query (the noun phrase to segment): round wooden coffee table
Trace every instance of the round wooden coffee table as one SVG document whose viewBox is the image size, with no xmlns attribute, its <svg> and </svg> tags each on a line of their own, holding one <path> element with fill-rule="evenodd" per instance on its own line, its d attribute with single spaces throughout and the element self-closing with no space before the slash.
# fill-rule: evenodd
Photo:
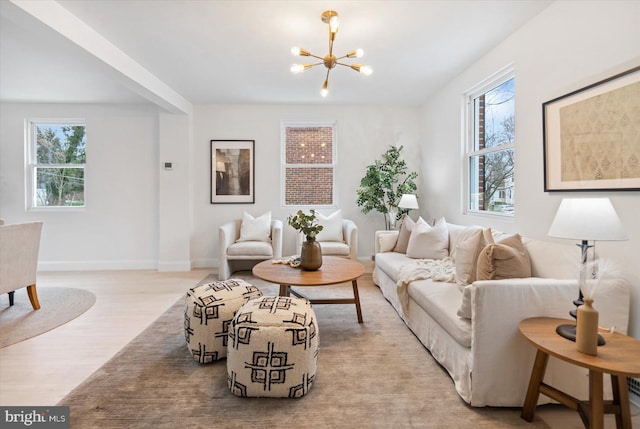
<svg viewBox="0 0 640 429">
<path fill-rule="evenodd" d="M 315 271 L 306 271 L 299 268 L 293 268 L 286 264 L 274 264 L 272 260 L 267 260 L 253 266 L 253 276 L 272 283 L 280 284 L 279 296 L 290 296 L 290 294 L 307 299 L 313 304 L 355 304 L 359 324 L 363 322 L 356 279 L 364 273 L 364 267 L 361 263 L 348 259 L 325 256 L 321 267 Z M 310 287 L 331 285 L 349 282 L 352 283 L 354 298 L 320 299 L 310 299 L 290 287 L 292 286 Z"/>
</svg>

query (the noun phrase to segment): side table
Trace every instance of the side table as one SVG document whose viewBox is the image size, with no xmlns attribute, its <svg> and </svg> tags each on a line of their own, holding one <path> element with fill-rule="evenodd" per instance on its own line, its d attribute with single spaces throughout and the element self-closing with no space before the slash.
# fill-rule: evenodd
<svg viewBox="0 0 640 429">
<path fill-rule="evenodd" d="M 530 318 L 522 321 L 519 325 L 520 333 L 538 349 L 536 355 L 526 396 L 521 415 L 524 420 L 532 422 L 539 394 L 543 394 L 578 412 L 586 428 L 595 429 L 602 429 L 604 425 L 604 414 L 615 414 L 617 429 L 632 429 L 626 377 L 640 377 L 640 341 L 619 333 L 602 333 L 607 343 L 599 348 L 597 357 L 578 352 L 575 343 L 562 337 L 555 332 L 557 326 L 571 321 L 554 318 Z M 589 401 L 581 401 L 543 382 L 549 355 L 570 363 L 589 369 Z M 603 401 L 603 373 L 610 373 L 613 393 L 613 401 Z"/>
</svg>

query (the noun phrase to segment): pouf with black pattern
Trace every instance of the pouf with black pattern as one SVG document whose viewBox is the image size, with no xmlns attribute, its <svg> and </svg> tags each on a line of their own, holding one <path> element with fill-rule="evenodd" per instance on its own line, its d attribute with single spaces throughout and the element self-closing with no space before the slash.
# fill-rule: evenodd
<svg viewBox="0 0 640 429">
<path fill-rule="evenodd" d="M 196 285 L 187 291 L 184 318 L 184 333 L 188 348 L 195 360 L 203 364 L 210 363 L 225 358 L 227 354 L 228 329 L 234 316 L 244 303 L 251 299 L 262 296 L 262 292 L 255 286 L 241 279 L 231 279 L 223 281 L 215 281 Z"/>
<path fill-rule="evenodd" d="M 241 397 L 275 397 L 298 398 L 307 394 L 311 388 L 316 375 L 319 345 L 319 333 L 315 313 L 308 300 L 299 298 L 275 296 L 265 296 L 248 301 L 242 306 L 235 316 L 229 329 L 229 337 L 227 359 L 228 386 L 232 393 Z"/>
</svg>

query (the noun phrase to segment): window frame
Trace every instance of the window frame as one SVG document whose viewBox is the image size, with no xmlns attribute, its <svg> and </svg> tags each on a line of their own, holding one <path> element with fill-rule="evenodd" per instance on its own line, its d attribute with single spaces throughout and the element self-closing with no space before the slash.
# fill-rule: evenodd
<svg viewBox="0 0 640 429">
<path fill-rule="evenodd" d="M 336 177 L 338 160 L 337 159 L 337 121 L 281 121 L 281 178 L 280 182 L 281 208 L 286 209 L 294 208 L 305 209 L 313 208 L 316 209 L 330 209 L 338 207 L 337 196 L 337 181 Z M 333 171 L 332 178 L 332 204 L 324 205 L 316 205 L 286 204 L 286 168 L 328 168 L 330 167 Z M 332 127 L 332 164 L 286 164 L 286 128 L 319 128 L 322 127 Z"/>
<path fill-rule="evenodd" d="M 26 160 L 25 167 L 25 207 L 27 211 L 84 211 L 88 205 L 87 201 L 88 197 L 87 190 L 86 162 L 81 164 L 41 164 L 37 162 L 37 136 L 36 127 L 45 125 L 58 126 L 81 126 L 85 127 L 85 140 L 86 138 L 86 120 L 81 118 L 30 118 L 25 120 L 25 156 Z M 84 200 L 84 205 L 80 206 L 75 205 L 69 206 L 39 206 L 36 204 L 37 192 L 37 168 L 79 168 L 83 170 L 84 184 L 83 188 Z M 85 144 L 85 159 L 87 149 Z"/>
<path fill-rule="evenodd" d="M 474 132 L 476 125 L 474 99 L 486 93 L 508 81 L 514 78 L 514 95 L 516 82 L 515 70 L 513 65 L 508 65 L 465 92 L 462 97 L 463 111 L 462 168 L 462 198 L 461 205 L 463 214 L 467 214 L 505 219 L 515 219 L 515 209 L 510 213 L 473 209 L 471 205 L 471 190 L 470 183 L 472 175 L 471 161 L 473 157 L 489 154 L 511 149 L 514 155 L 514 167 L 513 178 L 514 183 L 512 196 L 515 200 L 515 181 L 516 167 L 515 163 L 516 153 L 516 132 L 514 128 L 514 141 L 510 143 L 477 150 L 475 148 Z M 514 122 L 516 119 L 516 106 L 514 100 Z"/>
</svg>

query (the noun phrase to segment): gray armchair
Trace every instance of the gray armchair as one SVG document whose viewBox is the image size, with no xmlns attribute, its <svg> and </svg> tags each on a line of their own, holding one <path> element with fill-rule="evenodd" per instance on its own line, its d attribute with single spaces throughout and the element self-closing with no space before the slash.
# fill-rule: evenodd
<svg viewBox="0 0 640 429">
<path fill-rule="evenodd" d="M 27 223 L 6 225 L 0 223 L 0 294 L 8 293 L 10 306 L 14 304 L 14 294 L 17 289 L 26 287 L 29 299 L 34 310 L 40 309 L 36 287 L 36 277 L 41 234 L 42 222 Z"/>
<path fill-rule="evenodd" d="M 278 259 L 282 257 L 282 236 L 283 224 L 281 220 L 271 220 L 271 242 L 257 241 L 248 241 L 236 242 L 240 236 L 241 226 L 242 220 L 238 219 L 226 223 L 219 227 L 219 259 L 218 276 L 220 280 L 225 280 L 229 278 L 234 271 L 245 270 L 251 269 L 255 264 L 261 261 L 271 259 Z"/>
</svg>

